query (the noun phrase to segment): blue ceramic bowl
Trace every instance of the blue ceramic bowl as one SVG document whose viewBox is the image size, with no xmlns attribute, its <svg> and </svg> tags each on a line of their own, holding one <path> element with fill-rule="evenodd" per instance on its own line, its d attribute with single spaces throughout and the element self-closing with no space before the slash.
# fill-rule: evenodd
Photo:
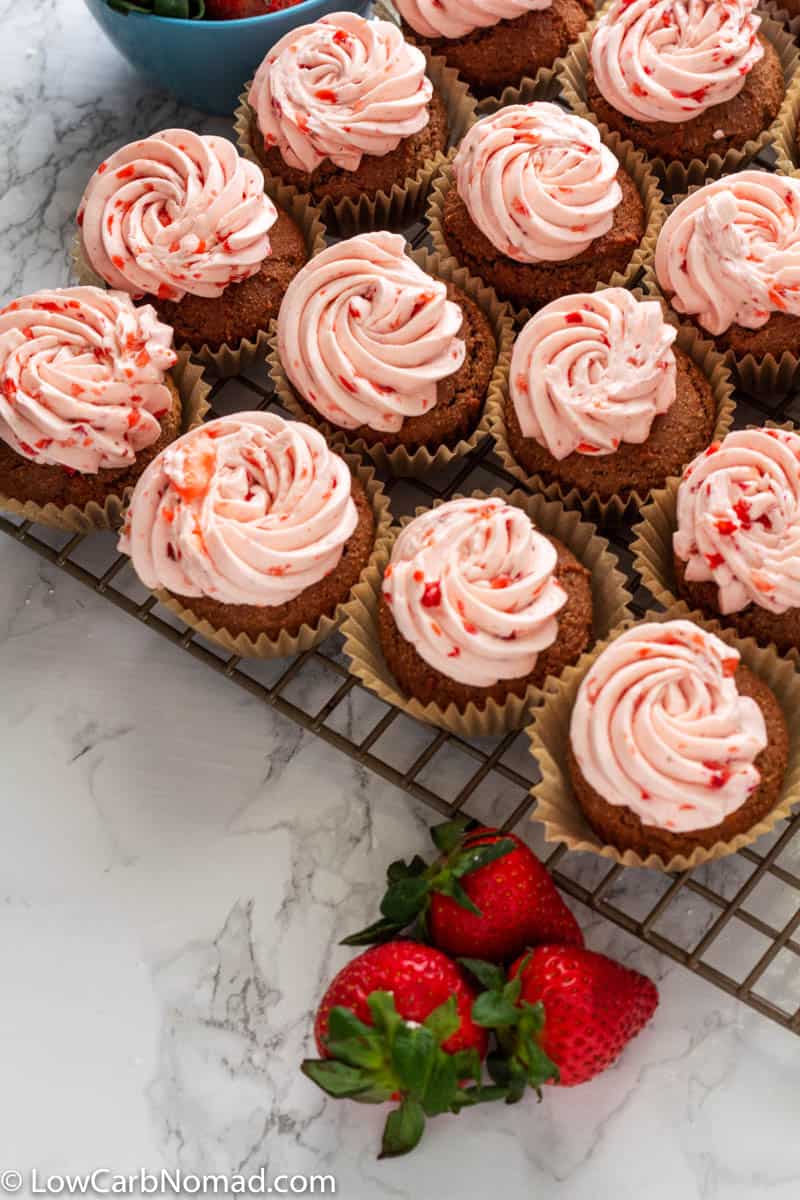
<svg viewBox="0 0 800 1200">
<path fill-rule="evenodd" d="M 116 47 L 135 69 L 185 103 L 206 112 L 218 115 L 231 115 L 238 105 L 238 97 L 269 49 L 291 29 L 333 12 L 347 10 L 366 15 L 371 0 L 307 0 L 289 9 L 250 18 L 226 21 L 175 19 L 143 14 L 117 12 L 102 0 L 85 0 L 90 12 Z"/>
</svg>

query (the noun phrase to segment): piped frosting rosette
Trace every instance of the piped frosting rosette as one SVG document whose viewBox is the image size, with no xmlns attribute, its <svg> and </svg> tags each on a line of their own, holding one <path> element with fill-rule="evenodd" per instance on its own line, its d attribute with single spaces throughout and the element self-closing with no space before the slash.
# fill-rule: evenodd
<svg viewBox="0 0 800 1200">
<path fill-rule="evenodd" d="M 760 772 L 753 763 L 768 742 L 764 717 L 756 701 L 739 693 L 734 676 L 740 661 L 739 653 L 714 635 L 686 620 L 641 624 L 620 635 L 597 657 L 579 688 L 570 723 L 570 743 L 583 779 L 611 805 L 629 807 L 644 824 L 677 833 L 714 827 L 741 807 L 760 784 Z"/>
<path fill-rule="evenodd" d="M 637 121 L 679 123 L 693 118 L 708 108 L 729 101 L 742 90 L 748 74 L 765 53 L 757 35 L 762 19 L 755 12 L 755 0 L 632 0 L 616 0 L 601 16 L 593 35 L 590 56 L 594 78 L 601 93 L 616 110 Z"/>
<path fill-rule="evenodd" d="M 152 306 L 135 307 L 128 295 L 87 286 L 43 291 L 15 300 L 0 311 L 0 437 L 16 454 L 39 465 L 56 466 L 84 474 L 132 466 L 138 452 L 157 441 L 161 432 L 160 418 L 171 408 L 172 394 L 165 381 L 165 374 L 176 362 L 171 328 L 159 322 Z"/>
<path fill-rule="evenodd" d="M 268 232 L 277 219 L 277 209 L 264 192 L 263 174 L 257 166 L 240 156 L 234 145 L 222 137 L 202 136 L 184 129 L 169 129 L 123 147 L 98 166 L 88 184 L 77 214 L 83 249 L 89 264 L 109 285 L 137 296 L 152 295 L 164 300 L 179 301 L 187 294 L 211 298 L 221 296 L 227 286 L 256 274 L 271 251 Z"/>
<path fill-rule="evenodd" d="M 277 146 L 287 166 L 310 173 L 326 160 L 346 171 L 357 171 L 363 155 L 384 156 L 428 124 L 433 88 L 426 76 L 426 60 L 421 51 L 407 43 L 394 22 L 365 19 L 353 13 L 337 13 L 293 30 L 276 43 L 257 71 L 248 98 L 267 148 Z"/>
<path fill-rule="evenodd" d="M 275 414 L 253 412 L 218 419 L 184 436 L 159 455 L 143 474 L 133 494 L 119 548 L 131 556 L 136 573 L 146 586 L 186 597 L 206 596 L 226 605 L 276 606 L 287 603 L 337 569 L 345 544 L 357 526 L 357 510 L 351 495 L 351 476 L 347 464 L 327 447 L 322 436 L 309 426 L 284 420 Z"/>
<path fill-rule="evenodd" d="M 671 347 L 677 331 L 665 323 L 658 301 L 638 301 L 626 289 L 610 288 L 596 293 L 567 296 L 546 306 L 527 323 L 516 341 L 511 368 L 511 396 L 523 436 L 533 438 L 559 460 L 573 453 L 600 456 L 614 453 L 622 442 L 641 444 L 648 438 L 655 417 L 669 410 L 676 397 L 676 361 Z"/>
<path fill-rule="evenodd" d="M 464 137 L 453 164 L 458 191 L 474 223 L 501 253 L 521 263 L 563 262 L 585 252 L 597 238 L 611 230 L 616 209 L 623 196 L 617 177 L 620 162 L 603 143 L 598 129 L 588 121 L 545 101 L 510 106 L 477 122 Z"/>
<path fill-rule="evenodd" d="M 776 429 L 749 429 L 732 432 L 689 465 L 680 484 L 677 500 L 677 530 L 672 541 L 676 555 L 686 563 L 686 579 L 690 582 L 712 582 L 717 585 L 719 609 L 723 615 L 740 611 L 752 603 L 777 615 L 800 606 L 800 435 L 792 431 Z"/>
<path fill-rule="evenodd" d="M 558 635 L 558 615 L 568 597 L 554 576 L 557 554 L 551 542 L 534 528 L 527 514 L 497 498 L 452 500 L 412 520 L 397 537 L 383 583 L 383 594 L 400 633 L 432 667 L 455 681 L 477 687 L 490 687 L 502 679 L 522 678 L 533 671 L 539 654 L 554 642 Z"/>
<path fill-rule="evenodd" d="M 406 255 L 404 238 L 387 233 L 365 234 L 333 245 L 311 260 L 288 286 L 278 319 L 278 348 L 284 369 L 301 396 L 334 425 L 350 430 L 365 425 L 382 432 L 398 432 L 406 419 L 421 415 L 437 404 L 437 383 L 458 371 L 464 363 L 465 344 L 458 336 L 463 318 L 459 306 L 447 298 L 446 284 L 428 275 Z"/>
<path fill-rule="evenodd" d="M 395 6 L 403 19 L 415 32 L 426 38 L 436 39 L 440 38 L 457 39 L 468 35 L 476 30 L 493 26 L 502 21 L 512 21 L 532 11 L 540 11 L 551 7 L 552 0 L 395 0 Z"/>
</svg>

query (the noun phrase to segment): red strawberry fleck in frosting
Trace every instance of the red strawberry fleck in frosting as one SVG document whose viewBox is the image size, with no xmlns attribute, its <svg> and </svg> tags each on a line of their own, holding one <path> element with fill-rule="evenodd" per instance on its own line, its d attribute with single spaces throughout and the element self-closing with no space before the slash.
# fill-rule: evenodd
<svg viewBox="0 0 800 1200">
<path fill-rule="evenodd" d="M 777 615 L 800 606 L 800 435 L 794 431 L 771 429 L 748 429 L 729 433 L 712 453 L 701 454 L 687 467 L 678 491 L 677 512 L 678 527 L 673 540 L 675 554 L 686 563 L 686 579 L 691 582 L 715 582 L 720 611 L 725 614 L 741 611 L 752 603 Z"/>
<path fill-rule="evenodd" d="M 776 311 L 800 316 L 800 180 L 751 170 L 737 173 L 694 191 L 670 213 L 657 241 L 655 267 L 659 283 L 677 312 L 694 317 L 702 327 L 715 336 L 723 333 L 734 324 L 753 330 L 762 327 Z"/>
<path fill-rule="evenodd" d="M 95 474 L 102 469 L 121 469 L 133 464 L 138 452 L 157 441 L 161 432 L 160 418 L 171 408 L 172 398 L 164 375 L 176 363 L 172 329 L 159 321 L 152 306 L 135 306 L 127 294 L 88 287 L 45 290 L 15 300 L 0 311 L 0 437 L 18 455 L 40 465 L 62 467 L 85 474 Z"/>
<path fill-rule="evenodd" d="M 762 21 L 755 11 L 756 0 L 638 0 L 616 0 L 598 22 L 591 44 L 591 63 L 596 83 L 603 96 L 616 110 L 637 121 L 679 123 L 692 119 L 707 109 L 733 99 L 743 89 L 748 74 L 765 53 L 757 35 Z"/>
<path fill-rule="evenodd" d="M 307 425 L 282 419 L 277 414 L 252 412 L 222 418 L 184 435 L 158 456 L 145 470 L 134 491 L 119 548 L 131 556 L 136 573 L 146 586 L 191 597 L 208 596 L 224 604 L 274 606 L 287 603 L 337 569 L 346 542 L 357 526 L 357 511 L 351 493 L 351 475 L 346 463 L 329 449 L 321 435 Z"/>
<path fill-rule="evenodd" d="M 437 404 L 437 383 L 462 368 L 466 345 L 458 336 L 463 320 L 459 306 L 448 299 L 446 285 L 428 275 L 405 254 L 405 240 L 400 236 L 382 232 L 358 236 L 330 247 L 310 261 L 291 282 L 285 294 L 278 320 L 279 353 L 285 370 L 304 399 L 333 424 L 350 430 L 365 425 L 380 431 L 398 432 L 405 419 L 424 414 Z"/>
<path fill-rule="evenodd" d="M 395 150 L 402 140 L 427 127 L 433 88 L 426 76 L 426 61 L 421 51 L 407 43 L 394 22 L 365 19 L 353 13 L 340 12 L 292 30 L 275 44 L 257 71 L 248 98 L 267 148 L 277 146 L 287 166 L 310 173 L 327 159 L 344 171 L 357 171 L 364 155 L 383 156 Z"/>
<path fill-rule="evenodd" d="M 611 805 L 629 807 L 644 824 L 677 833 L 714 827 L 742 806 L 759 785 L 761 776 L 753 762 L 768 743 L 764 718 L 756 700 L 739 694 L 734 677 L 740 655 L 722 640 L 689 621 L 677 620 L 663 623 L 641 623 L 619 636 L 597 657 L 580 686 L 571 719 L 569 740 L 583 778 Z"/>
<path fill-rule="evenodd" d="M 558 615 L 568 597 L 554 576 L 557 554 L 551 542 L 534 528 L 527 514 L 497 497 L 483 500 L 466 498 L 450 501 L 414 519 L 396 539 L 382 589 L 400 633 L 434 669 L 456 681 L 478 687 L 490 687 L 502 679 L 521 678 L 533 672 L 539 653 L 554 643 L 558 635 Z"/>
<path fill-rule="evenodd" d="M 475 31 L 495 25 L 502 21 L 514 20 L 532 11 L 538 11 L 550 8 L 553 0 L 395 0 L 395 6 L 408 25 L 423 37 L 457 39 L 465 36 Z"/>
<path fill-rule="evenodd" d="M 268 232 L 277 219 L 277 210 L 264 191 L 261 169 L 240 156 L 232 142 L 217 136 L 202 136 L 184 129 L 170 129 L 121 148 L 97 168 L 85 191 L 78 213 L 83 248 L 90 266 L 110 285 L 138 296 L 147 295 L 178 302 L 187 294 L 214 298 L 222 295 L 226 287 L 256 274 L 271 251 Z"/>
<path fill-rule="evenodd" d="M 622 199 L 617 158 L 602 142 L 598 129 L 585 119 L 572 115 L 551 103 L 537 102 L 527 105 L 512 105 L 477 122 L 464 137 L 453 164 L 458 190 L 474 223 L 501 253 L 522 263 L 562 262 L 586 251 L 594 240 L 611 230 L 615 211 Z"/>
<path fill-rule="evenodd" d="M 515 345 L 511 369 L 511 395 L 523 435 L 534 438 L 559 461 L 574 452 L 598 457 L 616 452 L 621 442 L 642 444 L 649 435 L 654 418 L 670 409 L 676 397 L 676 362 L 671 347 L 677 332 L 664 321 L 659 303 L 652 301 L 637 301 L 626 289 L 610 288 L 597 293 L 570 295 L 546 305 L 526 324 Z"/>
</svg>

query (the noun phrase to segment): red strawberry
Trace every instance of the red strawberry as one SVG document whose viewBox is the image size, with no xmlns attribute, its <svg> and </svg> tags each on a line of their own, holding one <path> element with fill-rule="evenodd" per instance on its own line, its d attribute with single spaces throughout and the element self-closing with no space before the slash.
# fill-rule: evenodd
<svg viewBox="0 0 800 1200">
<path fill-rule="evenodd" d="M 415 921 L 415 933 L 455 957 L 462 956 L 496 962 L 510 961 L 528 947 L 542 943 L 584 944 L 579 926 L 560 896 L 547 869 L 517 836 L 486 827 L 468 828 L 463 819 L 437 826 L 430 832 L 441 854 L 431 866 L 418 857 L 409 864 L 393 862 L 388 872 L 389 888 L 380 907 L 384 917 L 367 929 L 345 940 L 346 944 L 362 945 L 396 935 Z"/>
<path fill-rule="evenodd" d="M 289 8 L 301 2 L 301 0 L 206 0 L 205 9 L 206 18 L 213 20 L 225 20 L 245 18 L 264 14 Z"/>
</svg>

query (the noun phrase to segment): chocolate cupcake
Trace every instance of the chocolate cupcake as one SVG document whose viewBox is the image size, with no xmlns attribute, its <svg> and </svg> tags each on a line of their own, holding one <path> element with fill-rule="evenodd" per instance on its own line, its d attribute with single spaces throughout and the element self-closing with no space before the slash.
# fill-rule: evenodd
<svg viewBox="0 0 800 1200">
<path fill-rule="evenodd" d="M 664 321 L 659 302 L 638 300 L 625 289 L 611 288 L 594 293 L 568 296 L 549 304 L 527 323 L 516 341 L 511 367 L 510 390 L 505 405 L 503 436 L 515 461 L 545 486 L 557 483 L 563 495 L 575 489 L 583 499 L 643 496 L 683 468 L 711 439 L 717 415 L 711 383 L 687 353 L 673 346 L 678 331 Z"/>
<path fill-rule="evenodd" d="M 665 861 L 731 841 L 763 821 L 778 806 L 789 755 L 789 738 L 781 706 L 769 686 L 740 662 L 740 652 L 689 620 L 642 623 L 621 634 L 597 656 L 580 685 L 570 719 L 568 765 L 575 796 L 590 826 L 603 843 L 641 856 L 658 855 Z"/>
<path fill-rule="evenodd" d="M 510 106 L 474 124 L 463 140 L 453 164 L 453 181 L 445 176 L 430 205 L 431 227 L 437 247 L 447 251 L 519 309 L 534 310 L 567 293 L 593 290 L 598 282 L 606 282 L 627 271 L 649 224 L 639 185 L 620 164 L 594 125 L 547 102 Z"/>
<path fill-rule="evenodd" d="M 465 80 L 474 94 L 480 97 L 499 96 L 506 86 L 516 86 L 525 78 L 534 78 L 540 69 L 552 67 L 584 29 L 595 10 L 591 0 L 395 0 L 404 35 L 411 42 L 425 47 L 431 54 L 443 57 Z"/>
</svg>

